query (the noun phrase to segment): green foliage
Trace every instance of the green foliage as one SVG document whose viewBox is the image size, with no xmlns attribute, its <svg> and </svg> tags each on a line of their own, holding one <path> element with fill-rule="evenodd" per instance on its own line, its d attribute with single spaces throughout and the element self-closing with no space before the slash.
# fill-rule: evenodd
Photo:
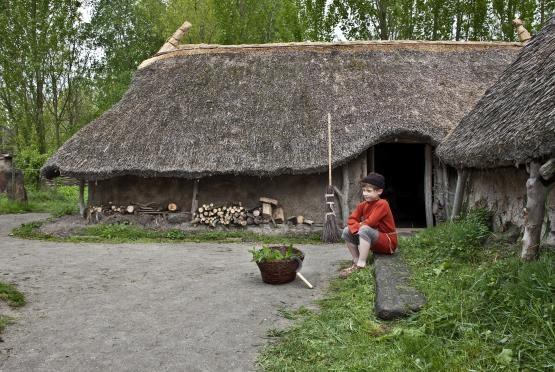
<svg viewBox="0 0 555 372">
<path fill-rule="evenodd" d="M 29 212 L 45 212 L 53 214 L 55 216 L 59 216 L 78 213 L 78 186 L 58 186 L 42 190 L 28 189 L 28 202 L 18 202 L 9 200 L 4 194 L 0 194 L 0 214 L 22 213 Z"/>
<path fill-rule="evenodd" d="M 26 303 L 24 295 L 20 292 L 12 285 L 4 282 L 0 282 L 0 300 L 3 300 L 7 302 L 9 306 L 14 307 L 20 307 L 25 305 Z"/>
<path fill-rule="evenodd" d="M 270 247 L 266 245 L 259 249 L 254 248 L 248 251 L 252 254 L 252 261 L 258 263 L 273 261 L 286 260 L 291 259 L 294 255 L 293 250 L 293 246 L 289 245 L 283 254 L 280 250 L 270 248 Z"/>
<path fill-rule="evenodd" d="M 50 155 L 49 153 L 41 154 L 35 147 L 27 147 L 20 150 L 15 158 L 15 163 L 16 167 L 22 170 L 24 174 L 25 184 L 27 189 L 33 188 L 38 189 L 40 185 L 40 169 L 44 164 Z"/>
<path fill-rule="evenodd" d="M 382 370 L 386 371 L 407 370 L 451 371 L 474 370 L 549 370 L 555 367 L 555 357 L 552 346 L 555 342 L 553 320 L 555 316 L 554 252 L 545 251 L 537 262 L 522 263 L 518 256 L 519 247 L 490 245 L 475 250 L 473 255 L 441 255 L 434 251 L 440 249 L 440 243 L 431 248 L 426 245 L 413 243 L 419 236 L 401 240 L 400 251 L 411 267 L 414 283 L 426 296 L 428 303 L 421 311 L 405 319 L 394 322 L 383 322 L 373 317 L 374 285 L 372 276 L 359 271 L 346 280 L 333 282 L 330 291 L 320 303 L 320 312 L 307 314 L 290 329 L 273 333 L 282 340 L 267 347 L 257 360 L 265 371 L 347 370 Z M 457 224 L 474 224 L 477 219 L 482 225 L 485 217 L 475 212 L 455 223 L 427 232 L 429 239 L 444 239 L 447 235 L 443 229 L 451 229 L 455 235 L 461 234 Z M 469 242 L 464 246 L 475 246 L 475 236 L 469 235 Z M 440 256 L 444 261 L 438 262 Z"/>
<path fill-rule="evenodd" d="M 484 210 L 478 209 L 469 211 L 467 216 L 455 222 L 446 222 L 435 227 L 427 229 L 410 240 L 405 242 L 407 249 L 427 249 L 437 262 L 450 258 L 457 258 L 461 259 L 472 260 L 480 249 L 486 238 L 491 235 L 487 224 L 489 219 L 488 212 Z"/>
</svg>

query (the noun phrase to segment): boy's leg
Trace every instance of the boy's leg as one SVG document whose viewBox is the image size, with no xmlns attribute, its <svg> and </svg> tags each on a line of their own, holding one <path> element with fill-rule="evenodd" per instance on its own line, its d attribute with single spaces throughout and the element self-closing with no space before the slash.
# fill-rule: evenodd
<svg viewBox="0 0 555 372">
<path fill-rule="evenodd" d="M 342 233 L 342 237 L 345 241 L 348 249 L 352 256 L 353 265 L 354 264 L 355 264 L 359 261 L 358 237 L 350 233 L 348 227 L 345 227 Z"/>
<path fill-rule="evenodd" d="M 360 243 L 358 248 L 359 254 L 357 265 L 360 267 L 365 267 L 367 259 L 368 258 L 371 246 L 378 240 L 379 236 L 379 232 L 375 229 L 368 226 L 362 226 L 359 231 Z"/>
</svg>

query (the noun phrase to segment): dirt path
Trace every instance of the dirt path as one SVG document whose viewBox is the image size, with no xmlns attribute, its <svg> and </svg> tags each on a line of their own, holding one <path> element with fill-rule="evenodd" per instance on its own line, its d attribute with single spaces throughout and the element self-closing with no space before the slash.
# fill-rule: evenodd
<svg viewBox="0 0 555 372">
<path fill-rule="evenodd" d="M 95 244 L 56 243 L 16 239 L 8 236 L 9 231 L 21 223 L 47 217 L 39 214 L 0 215 L 0 278 L 4 281 L 16 283 L 27 298 L 28 304 L 17 312 L 17 322 L 6 329 L 2 336 L 4 342 L 0 344 L 0 371 L 155 371 L 167 370 L 208 371 L 253 370 L 257 352 L 267 341 L 267 329 L 284 327 L 287 321 L 278 315 L 278 308 L 308 305 L 321 296 L 330 279 L 337 276 L 338 261 L 347 259 L 347 252 L 339 245 L 299 246 L 307 255 L 302 273 L 318 287 L 310 291 L 299 281 L 280 286 L 262 284 L 256 265 L 250 261 L 249 244 Z"/>
</svg>

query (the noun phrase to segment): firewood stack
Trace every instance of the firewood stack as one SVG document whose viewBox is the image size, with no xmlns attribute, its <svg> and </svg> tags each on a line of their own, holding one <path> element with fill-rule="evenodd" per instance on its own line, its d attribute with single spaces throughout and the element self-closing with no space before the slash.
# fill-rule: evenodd
<svg viewBox="0 0 555 372">
<path fill-rule="evenodd" d="M 297 224 L 307 224 L 311 225 L 313 221 L 308 220 L 301 216 L 290 217 L 287 221 L 284 216 L 284 212 L 282 207 L 280 207 L 277 200 L 265 197 L 259 199 L 261 205 L 251 209 L 247 209 L 238 204 L 234 204 L 226 206 L 216 206 L 212 203 L 203 205 L 197 209 L 193 217 L 192 225 L 207 225 L 213 227 L 219 225 L 228 226 L 240 226 L 268 224 L 272 223 L 273 225 L 286 223 Z"/>
<path fill-rule="evenodd" d="M 196 225 L 199 224 L 207 225 L 213 227 L 218 225 L 231 226 L 247 226 L 247 210 L 243 207 L 239 205 L 220 206 L 216 206 L 212 203 L 209 204 L 205 204 L 198 208 L 193 217 L 192 224 Z"/>
</svg>

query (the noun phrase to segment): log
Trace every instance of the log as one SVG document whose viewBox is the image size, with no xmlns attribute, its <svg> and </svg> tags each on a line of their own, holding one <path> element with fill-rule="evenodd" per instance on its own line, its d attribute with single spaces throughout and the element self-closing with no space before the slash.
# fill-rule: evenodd
<svg viewBox="0 0 555 372">
<path fill-rule="evenodd" d="M 272 216 L 272 205 L 267 203 L 262 203 L 262 216 L 265 218 L 271 218 Z"/>
<path fill-rule="evenodd" d="M 263 220 L 261 216 L 256 216 L 253 221 L 255 225 L 259 225 L 259 224 L 263 223 Z"/>
<path fill-rule="evenodd" d="M 278 205 L 278 201 L 275 199 L 270 198 L 266 197 L 260 197 L 259 200 L 262 203 L 266 203 L 277 207 Z"/>
<path fill-rule="evenodd" d="M 249 216 L 246 221 L 248 225 L 250 225 L 254 224 L 254 217 L 251 217 Z"/>
<path fill-rule="evenodd" d="M 315 223 L 314 222 L 313 220 L 305 219 L 304 222 L 304 224 L 306 224 L 311 226 Z"/>
<path fill-rule="evenodd" d="M 126 211 L 127 213 L 132 214 L 134 213 L 135 209 L 136 208 L 132 205 L 128 205 L 130 206 L 127 206 Z"/>
<path fill-rule="evenodd" d="M 272 214 L 272 217 L 275 222 L 279 224 L 282 224 L 284 221 L 284 212 L 282 207 L 279 207 L 275 208 Z"/>
<path fill-rule="evenodd" d="M 297 224 L 303 224 L 305 220 L 303 216 L 301 215 L 300 215 L 296 217 L 297 219 Z"/>
<path fill-rule="evenodd" d="M 252 211 L 253 216 L 256 217 L 260 216 L 260 212 L 261 214 L 260 210 L 256 209 Z"/>
<path fill-rule="evenodd" d="M 522 245 L 521 259 L 525 261 L 535 260 L 538 256 L 541 237 L 541 232 L 545 211 L 546 189 L 540 180 L 539 170 L 541 165 L 539 162 L 534 161 L 529 164 L 530 174 L 526 183 L 527 199 L 524 215 L 524 234 L 522 242 L 523 246 Z"/>
</svg>

